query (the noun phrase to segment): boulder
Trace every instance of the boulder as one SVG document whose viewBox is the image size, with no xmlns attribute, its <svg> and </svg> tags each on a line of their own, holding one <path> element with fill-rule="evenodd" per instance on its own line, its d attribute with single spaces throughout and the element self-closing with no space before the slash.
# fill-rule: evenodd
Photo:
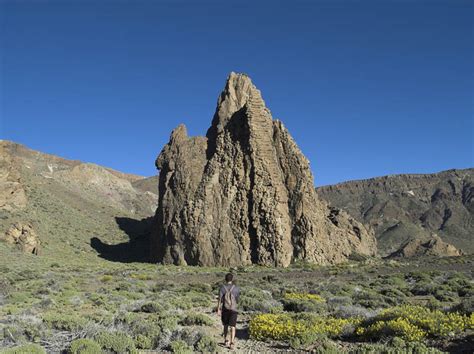
<svg viewBox="0 0 474 354">
<path fill-rule="evenodd" d="M 435 234 L 431 234 L 431 239 L 427 240 L 414 239 L 404 244 L 400 249 L 393 253 L 389 256 L 390 258 L 403 257 L 410 258 L 414 257 L 427 256 L 448 257 L 457 256 L 461 256 L 465 253 L 458 249 L 454 246 L 448 243 L 443 241 L 440 237 Z"/>
<path fill-rule="evenodd" d="M 26 253 L 38 255 L 40 252 L 41 242 L 38 236 L 30 223 L 17 223 L 12 225 L 5 234 L 3 238 L 7 243 L 16 245 L 19 249 Z"/>
</svg>

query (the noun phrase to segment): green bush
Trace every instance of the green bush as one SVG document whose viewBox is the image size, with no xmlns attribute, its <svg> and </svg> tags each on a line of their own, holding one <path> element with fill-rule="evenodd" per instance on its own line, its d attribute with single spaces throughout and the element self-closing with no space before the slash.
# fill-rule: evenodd
<svg viewBox="0 0 474 354">
<path fill-rule="evenodd" d="M 217 352 L 217 344 L 212 337 L 203 334 L 196 344 L 195 347 L 196 350 L 203 353 L 212 353 Z"/>
<path fill-rule="evenodd" d="M 375 291 L 371 290 L 365 290 L 357 293 L 354 297 L 354 303 L 355 303 L 364 307 L 374 309 L 387 307 L 387 303 L 384 296 Z"/>
<path fill-rule="evenodd" d="M 271 293 L 265 292 L 261 290 L 252 288 L 248 288 L 242 290 L 239 300 L 239 308 L 245 311 L 253 311 L 266 313 L 273 312 L 278 312 L 278 310 L 282 309 L 282 304 L 277 301 L 273 299 Z"/>
<path fill-rule="evenodd" d="M 3 354 L 46 354 L 46 351 L 40 346 L 36 344 L 28 344 L 19 346 L 7 349 L 1 352 Z"/>
<path fill-rule="evenodd" d="M 159 327 L 160 327 L 162 332 L 172 332 L 177 328 L 178 324 L 180 318 L 178 316 L 174 315 L 166 315 L 168 316 L 163 316 L 157 319 L 156 322 Z"/>
<path fill-rule="evenodd" d="M 325 311 L 327 307 L 325 302 L 320 300 L 316 300 L 309 298 L 308 299 L 304 298 L 298 298 L 286 297 L 282 301 L 283 307 L 285 311 L 296 312 L 310 312 L 321 313 Z"/>
<path fill-rule="evenodd" d="M 121 332 L 107 332 L 103 331 L 96 335 L 95 339 L 100 346 L 104 349 L 110 350 L 117 353 L 137 353 L 134 340 L 126 334 Z"/>
<path fill-rule="evenodd" d="M 197 283 L 193 284 L 188 284 L 182 291 L 186 292 L 193 291 L 200 293 L 204 293 L 211 294 L 212 292 L 212 288 L 210 284 L 204 283 Z"/>
<path fill-rule="evenodd" d="M 141 311 L 147 313 L 160 313 L 164 311 L 165 311 L 165 307 L 160 303 L 156 302 L 150 302 L 141 306 Z"/>
<path fill-rule="evenodd" d="M 177 340 L 170 343 L 170 349 L 173 353 L 182 354 L 189 354 L 193 353 L 193 348 L 188 345 L 185 341 L 181 340 Z"/>
<path fill-rule="evenodd" d="M 340 353 L 339 352 L 336 346 L 324 335 L 312 332 L 302 332 L 302 333 L 293 337 L 289 341 L 290 347 L 296 350 L 308 350 L 313 347 L 316 350 L 311 352 L 321 353 L 334 354 Z"/>
<path fill-rule="evenodd" d="M 189 314 L 183 319 L 180 322 L 181 325 L 188 326 L 196 325 L 203 326 L 203 325 L 207 326 L 211 326 L 213 323 L 212 319 L 208 316 L 203 314 L 190 313 L 192 314 Z"/>
<path fill-rule="evenodd" d="M 105 283 L 109 282 L 113 280 L 113 276 L 111 275 L 105 275 L 101 277 L 100 280 L 101 282 Z"/>
<path fill-rule="evenodd" d="M 465 314 L 470 314 L 474 312 L 474 296 L 470 296 L 472 297 L 469 297 L 462 299 L 460 303 L 454 308 L 455 310 Z"/>
<path fill-rule="evenodd" d="M 87 322 L 87 320 L 74 314 L 70 314 L 56 313 L 51 312 L 43 315 L 43 320 L 51 327 L 58 330 L 71 331 L 77 331 L 83 329 Z"/>
<path fill-rule="evenodd" d="M 142 334 L 138 334 L 134 336 L 135 346 L 139 349 L 152 349 L 154 345 L 154 343 L 153 339 L 148 336 Z"/>
<path fill-rule="evenodd" d="M 101 347 L 98 343 L 91 339 L 85 338 L 81 338 L 83 339 L 77 339 L 71 342 L 71 345 L 69 351 L 70 354 L 98 354 L 102 353 L 101 348 Z"/>
</svg>

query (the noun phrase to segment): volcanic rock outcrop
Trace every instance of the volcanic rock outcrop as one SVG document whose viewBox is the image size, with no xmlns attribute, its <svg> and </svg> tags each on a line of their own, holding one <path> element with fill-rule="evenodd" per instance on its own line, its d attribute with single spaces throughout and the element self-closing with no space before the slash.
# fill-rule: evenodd
<svg viewBox="0 0 474 354">
<path fill-rule="evenodd" d="M 321 264 L 344 262 L 352 253 L 374 255 L 376 251 L 376 242 L 372 231 L 368 231 L 364 226 L 339 209 L 331 208 L 317 196 L 308 162 L 281 122 L 273 119 L 259 92 L 246 75 L 230 73 L 224 90 L 218 100 L 216 112 L 206 137 L 188 137 L 185 126 L 181 125 L 172 132 L 169 143 L 163 148 L 156 161 L 156 166 L 160 170 L 159 183 L 159 203 L 156 215 L 156 225 L 151 247 L 153 260 L 168 263 L 213 266 L 228 266 L 254 264 L 285 266 L 296 260 L 304 260 Z"/>
<path fill-rule="evenodd" d="M 15 167 L 12 156 L 6 152 L 6 144 L 0 143 L 0 210 L 11 211 L 24 209 L 27 204 L 27 200 L 24 188 L 21 182 L 20 174 Z"/>
<path fill-rule="evenodd" d="M 430 256 L 445 257 L 462 256 L 464 253 L 452 245 L 443 241 L 440 237 L 433 233 L 430 240 L 424 241 L 417 239 L 412 240 L 403 245 L 400 249 L 389 256 L 390 258 L 399 257 L 409 257 Z"/>
<path fill-rule="evenodd" d="M 5 234 L 3 238 L 7 243 L 16 245 L 18 249 L 26 253 L 38 255 L 40 252 L 40 248 L 41 242 L 37 234 L 30 223 L 17 223 L 12 225 Z"/>
</svg>

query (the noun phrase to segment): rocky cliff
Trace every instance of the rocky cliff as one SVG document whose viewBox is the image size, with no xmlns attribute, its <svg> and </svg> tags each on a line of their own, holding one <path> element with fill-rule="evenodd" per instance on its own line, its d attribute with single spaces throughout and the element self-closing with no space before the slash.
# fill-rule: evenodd
<svg viewBox="0 0 474 354">
<path fill-rule="evenodd" d="M 352 181 L 330 186 L 321 187 L 317 189 L 318 194 L 332 204 L 345 210 L 360 221 L 374 229 L 378 240 L 380 255 L 389 255 L 411 240 L 430 241 L 432 233 L 436 233 L 442 240 L 451 244 L 468 254 L 474 252 L 474 169 L 463 170 L 451 170 L 433 174 L 395 175 L 356 181 Z"/>
<path fill-rule="evenodd" d="M 156 161 L 156 166 L 160 170 L 159 183 L 159 201 L 151 250 L 154 260 L 166 263 L 215 266 L 243 265 L 252 263 L 287 267 L 292 261 L 303 260 L 324 264 L 342 262 L 353 253 L 372 255 L 377 251 L 374 235 L 361 224 L 339 209 L 329 207 L 316 193 L 309 163 L 281 122 L 273 119 L 262 98 L 260 92 L 246 75 L 231 73 L 219 98 L 216 111 L 206 137 L 188 137 L 185 126 L 181 125 L 172 132 L 169 143 L 163 148 Z"/>
</svg>

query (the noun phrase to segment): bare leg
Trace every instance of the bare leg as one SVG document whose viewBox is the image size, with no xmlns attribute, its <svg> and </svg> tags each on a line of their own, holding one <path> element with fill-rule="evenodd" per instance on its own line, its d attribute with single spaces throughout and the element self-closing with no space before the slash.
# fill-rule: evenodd
<svg viewBox="0 0 474 354">
<path fill-rule="evenodd" d="M 230 337 L 231 349 L 234 349 L 235 339 L 236 329 L 237 328 L 233 326 L 231 327 L 230 328 Z"/>
<path fill-rule="evenodd" d="M 227 336 L 229 331 L 228 330 L 228 326 L 226 325 L 224 325 L 224 338 L 226 345 L 228 342 Z"/>
</svg>

